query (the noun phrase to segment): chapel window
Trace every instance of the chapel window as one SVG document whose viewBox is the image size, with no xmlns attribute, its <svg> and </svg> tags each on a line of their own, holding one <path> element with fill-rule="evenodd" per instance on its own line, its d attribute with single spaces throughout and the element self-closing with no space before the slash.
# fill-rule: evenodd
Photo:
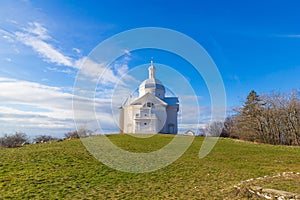
<svg viewBox="0 0 300 200">
<path fill-rule="evenodd" d="M 145 105 L 145 106 L 150 108 L 154 106 L 154 104 L 150 102 L 147 102 Z"/>
</svg>

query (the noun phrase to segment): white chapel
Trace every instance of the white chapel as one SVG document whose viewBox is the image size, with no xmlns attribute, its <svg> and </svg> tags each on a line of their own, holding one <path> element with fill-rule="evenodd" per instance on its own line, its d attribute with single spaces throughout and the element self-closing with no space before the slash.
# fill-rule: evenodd
<svg viewBox="0 0 300 200">
<path fill-rule="evenodd" d="M 177 97 L 165 97 L 165 93 L 166 91 L 164 86 L 160 80 L 156 79 L 156 70 L 152 60 L 148 69 L 149 73 L 149 77 L 139 85 L 139 98 L 127 98 L 126 100 L 120 108 L 120 112 L 119 125 L 121 133 L 166 133 L 175 134 L 178 132 L 177 121 L 177 116 L 179 109 L 179 102 Z"/>
</svg>

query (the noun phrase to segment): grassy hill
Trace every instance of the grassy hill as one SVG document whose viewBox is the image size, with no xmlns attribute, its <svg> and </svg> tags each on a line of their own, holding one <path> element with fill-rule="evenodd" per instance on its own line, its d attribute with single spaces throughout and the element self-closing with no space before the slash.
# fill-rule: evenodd
<svg viewBox="0 0 300 200">
<path fill-rule="evenodd" d="M 30 145 L 21 148 L 0 150 L 0 199 L 123 199 L 221 199 L 225 198 L 232 199 L 246 198 L 246 196 L 236 196 L 233 186 L 247 179 L 290 171 L 300 172 L 300 148 L 294 147 L 275 146 L 240 142 L 229 139 L 220 139 L 211 153 L 203 159 L 199 159 L 198 155 L 203 139 L 197 136 L 193 143 L 183 156 L 172 164 L 162 169 L 150 173 L 138 174 L 124 173 L 105 166 L 89 154 L 79 139 L 59 142 Z M 146 139 L 136 138 L 126 135 L 110 135 L 109 137 L 115 144 L 127 150 L 135 152 L 148 152 L 161 147 L 173 138 L 169 135 L 159 135 Z M 271 187 L 291 192 L 300 193 L 299 179 L 282 182 L 274 180 L 263 183 Z"/>
</svg>

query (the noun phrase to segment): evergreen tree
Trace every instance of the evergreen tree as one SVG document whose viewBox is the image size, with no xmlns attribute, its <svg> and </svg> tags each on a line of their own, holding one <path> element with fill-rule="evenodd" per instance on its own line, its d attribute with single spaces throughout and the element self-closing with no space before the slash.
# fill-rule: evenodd
<svg viewBox="0 0 300 200">
<path fill-rule="evenodd" d="M 253 90 L 252 90 L 247 97 L 245 102 L 239 114 L 238 121 L 238 128 L 240 131 L 241 137 L 247 140 L 254 141 L 261 140 L 262 138 L 262 127 L 261 120 L 259 119 L 263 108 L 263 104 L 262 101 L 257 93 Z"/>
<path fill-rule="evenodd" d="M 242 111 L 242 113 L 247 115 L 250 116 L 254 117 L 255 114 L 261 109 L 262 105 L 263 105 L 261 100 L 258 94 L 253 90 L 252 90 L 247 97 L 246 102 L 244 104 Z"/>
</svg>

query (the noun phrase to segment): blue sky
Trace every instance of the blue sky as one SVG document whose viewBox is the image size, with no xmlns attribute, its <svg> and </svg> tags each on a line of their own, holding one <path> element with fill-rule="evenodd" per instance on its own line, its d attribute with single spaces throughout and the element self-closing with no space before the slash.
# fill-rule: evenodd
<svg viewBox="0 0 300 200">
<path fill-rule="evenodd" d="M 242 101 L 253 88 L 259 93 L 267 93 L 273 91 L 287 92 L 293 89 L 299 89 L 300 61 L 299 57 L 300 43 L 300 16 L 299 12 L 300 2 L 296 0 L 284 1 L 269 0 L 261 1 L 173 1 L 169 0 L 161 1 L 61 1 L 1 0 L 0 6 L 0 135 L 17 131 L 23 131 L 31 135 L 44 134 L 60 135 L 75 128 L 73 120 L 72 102 L 74 81 L 81 64 L 95 47 L 104 40 L 118 33 L 131 29 L 143 27 L 161 27 L 176 30 L 192 38 L 202 45 L 217 65 L 225 85 L 227 100 L 227 109 L 241 105 Z M 163 71 L 168 68 L 160 68 L 163 73 L 159 73 L 159 63 L 170 66 L 186 77 L 196 92 L 201 114 L 200 119 L 201 123 L 205 123 L 209 120 L 210 97 L 205 84 L 201 77 L 196 75 L 187 62 L 167 52 L 150 49 L 142 51 L 130 52 L 125 52 L 124 56 L 114 63 L 115 70 L 111 72 L 111 81 L 138 66 L 143 66 L 138 70 L 133 70 L 131 75 L 134 80 L 130 84 L 139 84 L 147 75 L 147 66 L 152 56 L 158 65 L 158 78 L 163 82 L 172 82 L 172 78 Z M 106 129 L 115 129 L 114 122 L 108 114 L 109 106 L 99 110 L 98 116 L 103 119 Z M 109 85 L 102 85 L 101 91 L 97 96 L 101 105 L 110 105 L 107 99 L 103 97 L 104 91 L 108 91 Z M 178 96 L 185 95 L 183 89 L 175 89 L 171 91 Z M 188 127 L 195 122 L 183 121 L 182 126 Z"/>
</svg>

